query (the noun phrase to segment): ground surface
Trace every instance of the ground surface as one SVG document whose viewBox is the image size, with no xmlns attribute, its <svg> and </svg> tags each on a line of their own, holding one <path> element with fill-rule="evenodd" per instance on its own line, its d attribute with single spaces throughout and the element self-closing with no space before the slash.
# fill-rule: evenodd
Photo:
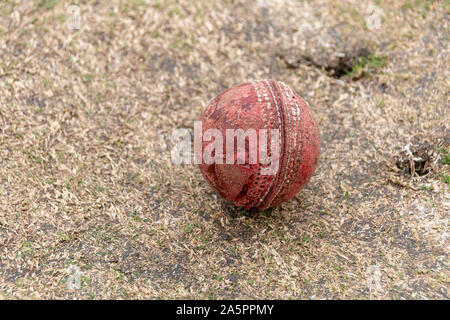
<svg viewBox="0 0 450 320">
<path fill-rule="evenodd" d="M 374 15 L 366 1 L 155 1 L 72 1 L 81 8 L 80 31 L 68 28 L 68 1 L 41 0 L 37 1 L 1 1 L 0 6 L 0 298 L 165 298 L 263 298 L 296 299 L 348 298 L 355 299 L 448 299 L 450 274 L 448 264 L 449 178 L 449 1 L 380 1 L 380 28 L 373 28 Z M 205 106 L 217 93 L 237 83 L 263 78 L 281 79 L 291 86 L 310 104 L 320 128 L 322 153 L 318 169 L 308 185 L 292 201 L 261 213 L 246 212 L 223 201 L 207 186 L 195 165 L 179 166 L 170 163 L 171 133 L 175 128 L 191 128 Z"/>
</svg>

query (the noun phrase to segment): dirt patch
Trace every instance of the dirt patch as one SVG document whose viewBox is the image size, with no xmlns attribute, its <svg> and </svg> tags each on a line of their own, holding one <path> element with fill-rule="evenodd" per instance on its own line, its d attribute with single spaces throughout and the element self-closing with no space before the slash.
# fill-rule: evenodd
<svg viewBox="0 0 450 320">
<path fill-rule="evenodd" d="M 400 157 L 396 161 L 396 165 L 399 169 L 412 176 L 421 176 L 425 175 L 429 173 L 433 170 L 434 157 L 434 153 L 429 144 L 425 142 L 420 144 L 408 144 L 402 151 Z"/>
<path fill-rule="evenodd" d="M 415 140 L 414 142 L 406 145 L 395 158 L 395 164 L 397 168 L 401 170 L 402 173 L 409 175 L 413 177 L 418 176 L 425 176 L 433 172 L 437 172 L 438 171 L 437 167 L 439 166 L 442 159 L 442 154 L 438 150 L 438 146 L 434 142 L 433 144 L 427 141 L 423 141 Z"/>
<path fill-rule="evenodd" d="M 309 64 L 324 71 L 330 76 L 338 79 L 344 76 L 350 76 L 355 79 L 360 78 L 364 75 L 359 69 L 365 66 L 369 61 L 375 59 L 369 48 L 360 44 L 354 46 L 342 47 L 330 52 L 330 50 L 318 50 L 313 54 L 310 52 L 304 52 L 296 48 L 281 49 L 276 55 L 285 63 L 287 67 L 293 69 L 298 68 L 300 64 Z"/>
</svg>

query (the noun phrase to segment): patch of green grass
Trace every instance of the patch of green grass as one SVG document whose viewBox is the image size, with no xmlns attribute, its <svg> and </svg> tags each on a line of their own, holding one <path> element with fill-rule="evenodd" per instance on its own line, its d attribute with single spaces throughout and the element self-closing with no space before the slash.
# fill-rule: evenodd
<svg viewBox="0 0 450 320">
<path fill-rule="evenodd" d="M 146 1 L 144 0 L 134 0 L 134 5 L 138 7 L 140 6 L 144 6 L 146 5 Z"/>
<path fill-rule="evenodd" d="M 412 40 L 414 38 L 414 34 L 411 32 L 407 32 L 403 34 L 402 37 L 408 40 Z"/>
<path fill-rule="evenodd" d="M 193 36 L 187 37 L 183 35 L 177 35 L 176 37 L 169 46 L 170 49 L 181 52 L 182 53 L 188 53 L 193 50 L 191 46 L 194 45 L 195 40 L 194 40 Z"/>
<path fill-rule="evenodd" d="M 37 9 L 42 9 L 51 10 L 58 4 L 59 0 L 40 0 L 37 4 Z"/>
<path fill-rule="evenodd" d="M 193 230 L 193 226 L 190 224 L 188 224 L 184 229 L 185 234 L 190 234 L 192 231 Z"/>
<path fill-rule="evenodd" d="M 341 271 L 343 269 L 342 266 L 335 264 L 334 263 L 333 268 L 337 271 Z"/>
<path fill-rule="evenodd" d="M 358 61 L 353 67 L 346 75 L 352 77 L 357 77 L 359 78 L 368 76 L 374 73 L 378 70 L 386 66 L 387 60 L 385 56 L 377 56 L 372 53 L 368 58 L 363 56 L 359 57 Z"/>
<path fill-rule="evenodd" d="M 36 163 L 40 164 L 44 161 L 38 156 L 37 156 L 30 151 L 25 151 L 27 154 L 30 160 Z"/>
<path fill-rule="evenodd" d="M 380 109 L 384 109 L 385 105 L 384 101 L 382 100 L 377 100 L 375 103 L 376 107 Z"/>
<path fill-rule="evenodd" d="M 156 0 L 153 4 L 153 5 L 156 10 L 160 10 L 162 7 L 161 2 L 158 0 Z"/>
<path fill-rule="evenodd" d="M 57 150 L 56 152 L 55 150 L 55 155 L 57 160 L 60 162 L 64 160 L 64 153 L 63 151 Z"/>
<path fill-rule="evenodd" d="M 137 211 L 133 211 L 131 215 L 133 220 L 137 222 L 141 222 L 142 221 L 142 217 L 140 217 L 138 212 Z"/>
<path fill-rule="evenodd" d="M 308 236 L 306 236 L 304 237 L 299 240 L 299 244 L 301 245 L 305 245 L 309 243 L 310 241 L 310 237 Z"/>
<path fill-rule="evenodd" d="M 24 278 L 19 278 L 15 280 L 15 283 L 16 287 L 23 288 L 25 287 L 24 280 Z"/>
<path fill-rule="evenodd" d="M 223 277 L 222 277 L 218 275 L 214 275 L 213 278 L 218 281 L 222 282 L 223 281 Z"/>
<path fill-rule="evenodd" d="M 61 242 L 66 242 L 70 241 L 70 237 L 65 233 L 61 231 L 59 231 L 57 232 L 58 238 Z"/>
<path fill-rule="evenodd" d="M 51 81 L 49 79 L 45 78 L 43 80 L 43 85 L 45 89 L 48 89 L 51 85 Z"/>
<path fill-rule="evenodd" d="M 442 174 L 442 181 L 446 183 L 450 189 L 450 175 Z"/>
<path fill-rule="evenodd" d="M 169 17 L 180 16 L 180 11 L 178 7 L 173 7 L 168 10 L 168 13 Z"/>
<path fill-rule="evenodd" d="M 84 77 L 84 79 L 87 85 L 90 86 L 94 77 L 94 75 L 90 74 L 86 74 Z"/>
<path fill-rule="evenodd" d="M 2 70 L 5 75 L 10 73 L 11 70 L 18 64 L 18 60 L 15 60 L 7 64 L 0 62 L 0 70 Z"/>
<path fill-rule="evenodd" d="M 209 233 L 207 234 L 202 238 L 202 242 L 205 244 L 211 242 L 212 240 L 212 235 Z"/>
<path fill-rule="evenodd" d="M 353 20 L 358 22 L 362 24 L 363 25 L 365 29 L 367 29 L 366 22 L 365 20 L 360 13 L 355 7 L 352 7 L 350 10 L 350 14 Z"/>
<path fill-rule="evenodd" d="M 121 0 L 120 5 L 121 11 L 123 11 L 125 13 L 129 13 L 131 11 L 130 4 L 127 2 L 123 3 Z"/>
<path fill-rule="evenodd" d="M 408 10 L 412 10 L 416 9 L 421 10 L 426 10 L 426 11 L 430 10 L 431 4 L 434 2 L 430 0 L 409 0 L 403 4 L 402 8 Z"/>
<path fill-rule="evenodd" d="M 413 3 L 414 2 L 410 0 L 410 1 L 405 2 L 402 7 L 403 9 L 407 9 L 410 10 L 414 8 Z"/>
<path fill-rule="evenodd" d="M 151 32 L 151 36 L 154 38 L 159 38 L 161 37 L 160 33 L 156 30 L 155 30 Z"/>
<path fill-rule="evenodd" d="M 209 292 L 207 296 L 207 299 L 211 300 L 215 300 L 216 298 L 216 294 L 215 290 L 217 290 L 213 287 L 209 289 Z"/>
<path fill-rule="evenodd" d="M 21 248 L 23 253 L 28 256 L 32 256 L 34 254 L 34 250 L 35 251 L 33 247 L 32 242 L 23 242 Z"/>
<path fill-rule="evenodd" d="M 56 17 L 59 23 L 61 24 L 65 23 L 67 19 L 67 15 L 63 13 L 61 14 L 60 14 Z"/>
<path fill-rule="evenodd" d="M 446 165 L 450 165 L 450 154 L 449 150 L 445 149 L 446 148 L 442 148 L 438 151 L 443 155 L 442 159 L 442 163 Z"/>
</svg>

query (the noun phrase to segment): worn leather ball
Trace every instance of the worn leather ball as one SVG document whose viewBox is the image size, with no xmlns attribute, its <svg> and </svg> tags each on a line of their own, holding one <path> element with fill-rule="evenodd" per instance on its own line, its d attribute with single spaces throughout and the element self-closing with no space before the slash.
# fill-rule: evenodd
<svg viewBox="0 0 450 320">
<path fill-rule="evenodd" d="M 202 161 L 199 165 L 201 172 L 208 183 L 224 198 L 241 207 L 260 210 L 275 206 L 294 197 L 308 181 L 315 170 L 319 155 L 319 131 L 310 109 L 305 101 L 287 85 L 281 81 L 269 80 L 258 80 L 237 85 L 221 93 L 211 101 L 201 116 L 201 131 L 203 135 L 210 129 L 216 129 L 215 133 L 222 133 L 223 139 L 215 142 L 223 143 L 223 155 L 213 154 L 214 163 Z M 227 162 L 225 153 L 227 129 L 240 129 L 244 132 L 255 131 L 259 135 L 262 129 L 267 129 L 267 155 L 272 156 L 272 163 L 278 161 L 277 169 L 269 174 L 261 173 L 271 165 L 261 162 L 259 150 L 263 145 L 259 139 L 257 145 L 247 140 L 243 152 L 245 159 L 239 156 L 237 147 L 232 150 L 234 163 Z M 201 143 L 203 153 L 212 142 L 212 138 Z M 250 163 L 250 157 L 254 153 L 256 147 L 257 163 Z M 278 139 L 270 134 L 279 131 Z M 278 148 L 273 148 L 272 141 L 278 143 Z M 237 159 L 245 160 L 245 163 L 237 163 Z"/>
</svg>

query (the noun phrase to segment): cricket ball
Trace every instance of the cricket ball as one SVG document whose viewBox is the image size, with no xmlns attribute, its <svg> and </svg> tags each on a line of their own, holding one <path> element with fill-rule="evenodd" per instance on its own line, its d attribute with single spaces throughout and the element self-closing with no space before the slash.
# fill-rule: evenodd
<svg viewBox="0 0 450 320">
<path fill-rule="evenodd" d="M 260 210 L 275 206 L 294 197 L 308 181 L 316 168 L 319 155 L 319 133 L 317 125 L 307 104 L 298 94 L 283 82 L 272 80 L 258 80 L 235 86 L 221 93 L 211 101 L 201 116 L 201 131 L 203 138 L 201 142 L 201 159 L 209 150 L 214 161 L 199 161 L 199 167 L 206 181 L 224 198 L 241 207 Z M 237 141 L 241 135 L 245 139 L 245 145 L 239 149 Z M 215 139 L 204 139 L 208 130 L 213 131 Z M 211 143 L 215 143 L 223 153 L 219 154 L 217 149 L 211 148 Z M 251 141 L 252 134 L 259 139 L 256 144 Z M 263 147 L 266 149 L 266 156 L 260 153 Z M 232 137 L 233 141 L 226 141 L 228 137 Z M 229 145 L 233 150 L 226 150 Z M 233 132 L 241 133 L 233 136 Z M 219 133 L 223 137 L 218 140 Z M 231 152 L 231 158 L 227 155 Z"/>
</svg>

